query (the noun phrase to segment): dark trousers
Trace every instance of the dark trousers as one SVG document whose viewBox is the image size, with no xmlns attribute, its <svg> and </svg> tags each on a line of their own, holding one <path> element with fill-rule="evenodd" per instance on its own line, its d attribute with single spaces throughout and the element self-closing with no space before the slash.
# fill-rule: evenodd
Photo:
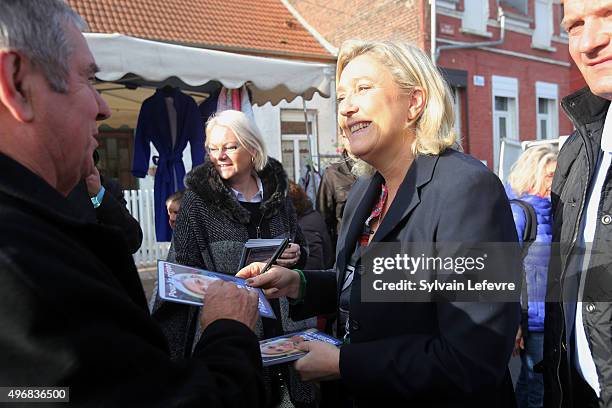
<svg viewBox="0 0 612 408">
<path fill-rule="evenodd" d="M 534 372 L 534 365 L 543 360 L 543 346 L 544 334 L 540 332 L 528 332 L 524 339 L 525 343 L 525 348 L 521 353 L 521 370 L 519 378 L 516 385 L 516 395 L 518 408 L 541 408 L 543 404 L 544 385 L 543 384 L 543 374 Z"/>
</svg>

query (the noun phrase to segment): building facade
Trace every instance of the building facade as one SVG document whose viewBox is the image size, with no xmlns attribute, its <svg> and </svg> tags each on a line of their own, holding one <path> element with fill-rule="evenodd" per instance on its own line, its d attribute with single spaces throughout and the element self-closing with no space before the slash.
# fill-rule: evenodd
<svg viewBox="0 0 612 408">
<path fill-rule="evenodd" d="M 323 37 L 338 48 L 344 40 L 352 38 L 371 39 L 397 39 L 412 42 L 437 58 L 437 65 L 445 75 L 452 90 L 456 117 L 456 132 L 460 136 L 464 150 L 481 160 L 494 170 L 499 171 L 501 143 L 517 149 L 524 140 L 550 139 L 571 133 L 572 125 L 562 112 L 560 102 L 563 96 L 584 85 L 578 80 L 573 80 L 567 38 L 560 25 L 562 17 L 562 6 L 558 0 L 438 0 L 433 4 L 426 0 L 409 0 L 405 1 L 383 0 L 377 2 L 338 0 L 331 2 L 316 0 L 289 0 L 293 7 L 318 30 Z M 501 8 L 505 17 L 503 37 L 499 12 Z"/>
</svg>

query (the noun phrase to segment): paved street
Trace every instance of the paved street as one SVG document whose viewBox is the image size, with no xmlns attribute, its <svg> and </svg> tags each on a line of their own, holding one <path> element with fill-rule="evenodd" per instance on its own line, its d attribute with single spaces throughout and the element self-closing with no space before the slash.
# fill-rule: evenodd
<svg viewBox="0 0 612 408">
<path fill-rule="evenodd" d="M 151 267 L 149 268 L 143 268 L 138 270 L 140 278 L 148 300 L 150 300 L 155 285 L 156 279 L 156 275 L 157 271 L 156 267 Z"/>
</svg>

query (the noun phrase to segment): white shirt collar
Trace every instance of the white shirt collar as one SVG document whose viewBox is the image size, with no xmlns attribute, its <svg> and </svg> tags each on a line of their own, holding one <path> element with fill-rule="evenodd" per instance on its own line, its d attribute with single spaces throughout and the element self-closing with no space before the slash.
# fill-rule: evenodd
<svg viewBox="0 0 612 408">
<path fill-rule="evenodd" d="M 608 153 L 612 152 L 612 102 L 608 109 L 601 138 L 601 150 Z"/>
<path fill-rule="evenodd" d="M 250 201 L 247 201 L 243 193 L 235 189 L 230 187 L 231 190 L 235 196 L 237 200 L 241 202 L 245 202 L 258 203 L 263 201 L 263 186 L 260 178 L 259 178 L 257 174 L 254 174 L 255 179 L 258 187 L 258 190 L 256 194 L 252 197 Z"/>
</svg>

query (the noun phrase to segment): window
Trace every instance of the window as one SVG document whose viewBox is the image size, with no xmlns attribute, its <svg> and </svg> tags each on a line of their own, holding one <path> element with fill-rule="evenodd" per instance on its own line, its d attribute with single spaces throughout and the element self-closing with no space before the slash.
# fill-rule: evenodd
<svg viewBox="0 0 612 408">
<path fill-rule="evenodd" d="M 528 0 L 500 0 L 499 3 L 502 8 L 506 11 L 513 13 L 519 14 L 528 15 Z"/>
<path fill-rule="evenodd" d="M 487 31 L 487 25 L 489 14 L 489 0 L 464 0 L 464 10 L 462 18 L 462 31 L 470 33 L 488 36 L 492 36 Z"/>
<path fill-rule="evenodd" d="M 289 179 L 298 182 L 302 175 L 301 172 L 312 156 L 314 166 L 318 169 L 317 156 L 317 113 L 314 109 L 307 112 L 308 122 L 308 130 L 311 136 L 310 145 L 308 139 L 304 115 L 303 111 L 297 110 L 289 110 L 281 109 L 281 160 Z"/>
<path fill-rule="evenodd" d="M 511 140 L 518 141 L 518 137 L 517 132 L 515 132 L 514 124 L 516 116 L 514 106 L 516 102 L 515 98 L 495 96 L 495 102 L 494 117 L 496 122 L 498 135 L 501 140 Z"/>
<path fill-rule="evenodd" d="M 551 39 L 553 32 L 553 13 L 552 0 L 535 0 L 535 28 L 532 39 L 532 47 L 539 48 L 551 48 Z"/>
<path fill-rule="evenodd" d="M 493 112 L 493 143 L 494 169 L 498 169 L 501 143 L 502 139 L 512 144 L 519 145 L 519 136 L 518 131 L 519 127 L 518 118 L 518 82 L 516 78 L 497 76 L 492 76 Z"/>
<path fill-rule="evenodd" d="M 133 154 L 132 149 L 134 143 L 132 129 L 112 129 L 106 126 L 101 126 L 99 130 L 99 135 L 97 139 L 99 144 L 97 149 L 99 156 L 98 168 L 105 177 L 116 179 L 124 189 L 138 189 L 138 183 L 131 173 L 131 166 Z"/>
<path fill-rule="evenodd" d="M 536 82 L 536 109 L 537 131 L 537 139 L 553 139 L 558 137 L 558 120 L 557 106 L 558 96 L 558 84 L 540 82 Z"/>
</svg>

